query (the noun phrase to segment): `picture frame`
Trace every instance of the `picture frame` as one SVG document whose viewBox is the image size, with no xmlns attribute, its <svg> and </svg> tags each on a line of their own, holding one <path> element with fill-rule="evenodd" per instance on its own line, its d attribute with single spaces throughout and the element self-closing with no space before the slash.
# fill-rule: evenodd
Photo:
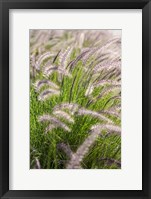
<svg viewBox="0 0 151 199">
<path fill-rule="evenodd" d="M 151 31 L 151 25 L 150 27 L 151 17 L 151 4 L 150 0 L 144 0 L 146 1 L 138 0 L 120 0 L 98 0 L 94 1 L 90 0 L 81 0 L 83 1 L 73 0 L 75 1 L 69 0 L 62 1 L 56 0 L 44 0 L 46 1 L 38 0 L 2 0 L 0 6 L 1 11 L 0 23 L 1 27 L 0 36 L 0 43 L 2 44 L 0 50 L 1 65 L 0 69 L 1 81 L 1 89 L 0 108 L 1 112 L 0 119 L 0 147 L 1 145 L 0 154 L 0 194 L 1 198 L 64 198 L 108 198 L 109 199 L 117 197 L 122 199 L 127 198 L 134 198 L 151 199 L 151 193 L 150 189 L 151 185 L 151 167 L 150 169 L 151 159 L 150 157 L 151 153 L 151 149 L 150 144 L 151 134 L 150 132 L 151 128 L 149 120 L 150 120 L 151 104 L 151 94 L 150 90 L 151 88 L 150 79 L 151 75 L 150 64 Z M 10 113 L 9 98 L 9 33 L 9 9 L 142 9 L 142 78 L 143 82 L 142 87 L 142 107 L 143 105 L 142 114 L 142 122 L 143 126 L 142 131 L 142 149 L 143 147 L 142 156 L 142 190 L 82 190 L 35 190 L 9 190 L 9 117 Z"/>
</svg>

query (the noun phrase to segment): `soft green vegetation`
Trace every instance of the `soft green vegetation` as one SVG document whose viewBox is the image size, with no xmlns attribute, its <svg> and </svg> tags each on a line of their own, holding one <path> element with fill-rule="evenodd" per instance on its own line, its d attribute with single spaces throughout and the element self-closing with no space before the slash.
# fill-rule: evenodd
<svg viewBox="0 0 151 199">
<path fill-rule="evenodd" d="M 70 159 L 70 158 L 65 152 L 58 147 L 60 143 L 63 143 L 70 147 L 71 150 L 74 154 L 77 150 L 92 133 L 91 126 L 98 124 L 109 124 L 105 121 L 90 114 L 84 114 L 80 115 L 79 112 L 80 108 L 93 111 L 104 116 L 113 122 L 114 125 L 120 127 L 121 118 L 120 117 L 120 110 L 115 108 L 119 106 L 121 102 L 120 95 L 120 88 L 114 88 L 105 93 L 100 96 L 106 88 L 110 88 L 113 84 L 107 82 L 108 80 L 115 81 L 118 77 L 114 70 L 103 70 L 94 74 L 94 69 L 96 65 L 95 61 L 98 54 L 92 54 L 85 65 L 81 59 L 72 68 L 69 63 L 77 58 L 82 51 L 79 47 L 74 46 L 66 64 L 65 63 L 65 68 L 72 76 L 68 76 L 58 73 L 58 71 L 54 71 L 50 76 L 46 77 L 43 76 L 43 69 L 46 63 L 51 60 L 52 65 L 59 67 L 61 54 L 57 56 L 54 61 L 54 57 L 45 59 L 43 61 L 40 65 L 40 70 L 35 70 L 35 75 L 31 74 L 30 95 L 30 162 L 31 168 L 38 168 L 36 160 L 40 164 L 40 168 L 45 169 L 65 169 Z M 120 168 L 121 156 L 121 136 L 113 131 L 112 133 L 105 129 L 100 132 L 93 144 L 89 148 L 88 152 L 84 156 L 81 162 L 81 168 L 88 169 L 116 169 Z M 70 114 L 74 121 L 74 123 L 69 122 L 64 118 L 59 118 L 59 120 L 68 126 L 72 131 L 68 132 L 63 128 L 59 127 L 53 128 L 50 132 L 45 133 L 47 127 L 50 121 L 43 122 L 39 122 L 39 117 L 43 115 L 53 115 L 54 107 L 64 103 L 68 103 L 77 104 L 79 107 L 72 115 L 67 108 L 66 113 Z M 59 86 L 60 95 L 52 95 L 44 100 L 38 100 L 38 96 L 46 89 L 51 88 L 47 84 L 41 87 L 38 93 L 35 89 L 35 82 L 43 79 L 47 79 Z M 58 43 L 53 46 L 51 44 L 51 40 L 49 40 L 44 44 L 39 45 L 44 45 L 45 49 L 43 53 L 48 52 L 54 52 L 55 56 L 56 56 L 60 49 L 63 54 L 67 48 L 64 46 L 67 40 L 74 37 L 71 33 L 65 32 L 59 41 L 63 47 L 63 50 L 58 47 L 54 48 Z M 95 86 L 90 94 L 86 95 L 87 90 L 90 85 L 92 85 L 101 80 L 106 80 L 106 83 L 99 86 Z M 91 40 L 85 40 L 82 44 L 83 48 L 92 46 Z M 113 114 L 105 114 L 100 111 L 110 110 L 119 114 L 119 118 Z M 38 47 L 31 49 L 31 55 L 36 54 L 36 58 L 38 61 Z M 34 32 L 31 38 L 33 39 L 38 33 Z M 31 41 L 31 47 L 34 45 Z M 117 79 L 118 83 L 120 78 Z M 64 61 L 62 58 L 62 64 Z"/>
</svg>

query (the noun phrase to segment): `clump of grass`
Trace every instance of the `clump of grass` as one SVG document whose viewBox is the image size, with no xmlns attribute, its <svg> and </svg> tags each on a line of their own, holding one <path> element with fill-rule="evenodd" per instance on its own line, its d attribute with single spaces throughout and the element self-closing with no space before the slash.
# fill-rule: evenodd
<svg viewBox="0 0 151 199">
<path fill-rule="evenodd" d="M 67 167 L 69 169 L 81 168 L 81 165 L 80 164 L 83 159 L 89 150 L 89 149 L 91 146 L 95 141 L 97 137 L 101 132 L 102 130 L 106 129 L 110 132 L 114 132 L 119 133 L 121 132 L 121 129 L 117 126 L 107 124 L 105 125 L 95 125 L 91 127 L 91 133 L 85 140 L 82 144 L 77 150 L 76 153 L 71 156 L 71 159 L 68 164 Z"/>
<path fill-rule="evenodd" d="M 114 37 L 110 31 L 70 30 L 31 30 L 30 35 L 30 73 L 31 80 L 30 93 L 30 143 L 31 151 L 30 156 L 31 164 L 31 168 L 44 169 L 117 169 L 121 167 L 121 131 L 120 127 L 121 117 L 121 52 L 120 37 Z"/>
</svg>

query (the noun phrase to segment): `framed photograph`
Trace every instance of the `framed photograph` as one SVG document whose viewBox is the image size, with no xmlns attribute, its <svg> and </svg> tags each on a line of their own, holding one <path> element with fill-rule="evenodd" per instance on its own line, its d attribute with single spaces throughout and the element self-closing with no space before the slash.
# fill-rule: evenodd
<svg viewBox="0 0 151 199">
<path fill-rule="evenodd" d="M 0 125 L 1 129 L 0 172 L 1 185 L 0 194 L 1 198 L 87 198 L 136 198 L 151 199 L 150 186 L 151 178 L 150 157 L 151 153 L 150 144 L 150 126 L 149 122 L 150 106 L 150 85 L 149 80 L 151 76 L 149 68 L 150 64 L 150 50 L 151 32 L 150 27 L 151 17 L 151 1 L 133 0 L 129 1 L 125 0 L 94 1 L 90 0 L 67 0 L 63 1 L 45 0 L 4 0 L 0 5 L 2 14 L 0 19 L 1 29 L 0 33 L 1 49 L 1 65 L 0 69 L 1 79 L 1 110 Z"/>
</svg>

